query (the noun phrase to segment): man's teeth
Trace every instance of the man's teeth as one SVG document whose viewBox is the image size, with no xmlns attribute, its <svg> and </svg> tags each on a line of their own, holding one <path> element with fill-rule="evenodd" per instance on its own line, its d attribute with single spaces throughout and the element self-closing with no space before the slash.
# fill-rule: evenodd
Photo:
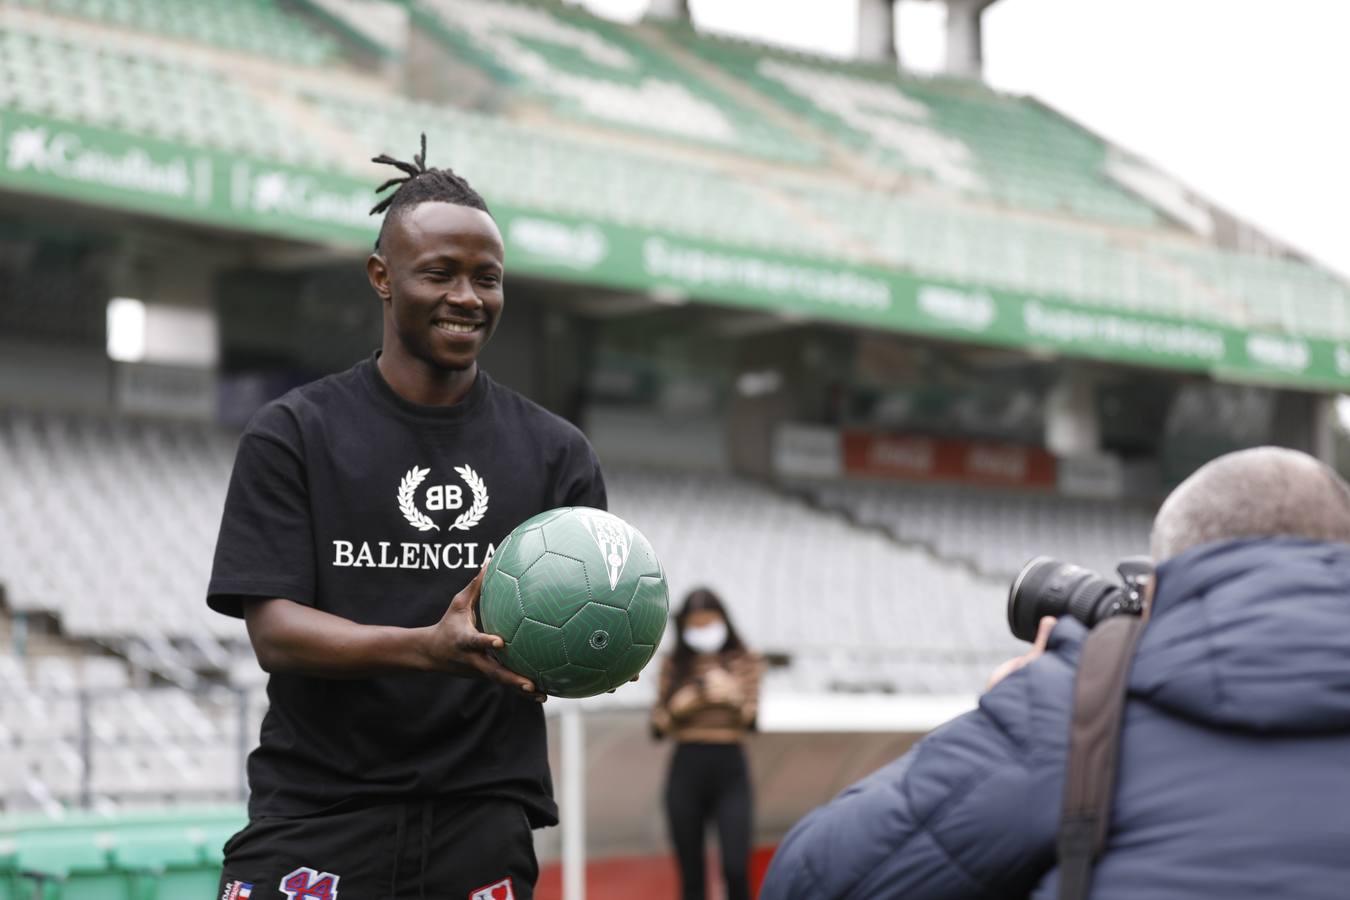
<svg viewBox="0 0 1350 900">
<path fill-rule="evenodd" d="M 449 322 L 435 322 L 435 327 L 448 332 L 460 334 L 472 333 L 480 327 L 478 324 L 465 324 Z"/>
</svg>

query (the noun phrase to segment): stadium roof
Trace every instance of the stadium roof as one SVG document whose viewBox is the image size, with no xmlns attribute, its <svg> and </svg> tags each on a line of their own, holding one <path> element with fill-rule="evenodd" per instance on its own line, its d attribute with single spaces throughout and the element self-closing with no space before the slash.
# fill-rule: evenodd
<svg viewBox="0 0 1350 900">
<path fill-rule="evenodd" d="M 700 35 L 680 24 L 621 26 L 548 0 L 409 0 L 401 5 L 412 26 L 401 64 L 423 100 L 394 89 L 387 68 L 369 64 L 372 40 L 325 3 L 284 6 L 265 0 L 216 5 L 126 0 L 117 20 L 96 0 L 0 2 L 0 188 L 176 220 L 364 249 L 374 236 L 370 190 L 379 178 L 364 161 L 377 152 L 409 153 L 425 129 L 433 163 L 454 164 L 486 195 L 503 226 L 514 272 L 885 329 L 1318 388 L 1350 388 L 1350 289 L 1331 275 L 1292 257 L 1224 250 L 1207 231 L 1204 209 L 1167 201 L 1164 177 L 1031 99 L 1000 94 L 969 80 L 905 77 L 886 67 L 834 60 Z"/>
</svg>

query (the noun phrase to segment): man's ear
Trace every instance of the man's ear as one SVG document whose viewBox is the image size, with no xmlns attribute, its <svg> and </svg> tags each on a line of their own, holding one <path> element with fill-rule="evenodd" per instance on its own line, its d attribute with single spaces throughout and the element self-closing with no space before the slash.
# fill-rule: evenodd
<svg viewBox="0 0 1350 900">
<path fill-rule="evenodd" d="M 366 263 L 366 269 L 369 281 L 375 292 L 383 302 L 389 302 L 391 298 L 391 289 L 389 283 L 389 272 L 387 264 L 383 256 L 377 251 L 369 256 Z"/>
</svg>

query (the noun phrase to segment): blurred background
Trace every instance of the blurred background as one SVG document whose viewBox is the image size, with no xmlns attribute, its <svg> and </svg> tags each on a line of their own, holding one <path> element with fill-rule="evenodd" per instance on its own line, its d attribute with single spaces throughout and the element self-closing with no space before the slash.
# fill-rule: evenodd
<svg viewBox="0 0 1350 900">
<path fill-rule="evenodd" d="M 1029 557 L 1045 553 L 1111 573 L 1118 557 L 1146 551 L 1151 514 L 1167 489 L 1217 453 L 1270 442 L 1344 460 L 1339 396 L 1350 387 L 1350 246 L 1336 228 L 1350 203 L 1343 160 L 1327 171 L 1334 109 L 1280 74 L 1308 71 L 1347 29 L 1316 17 L 1336 4 L 1292 4 L 1256 47 L 1270 4 L 945 0 L 795 2 L 616 0 L 579 5 L 537 0 L 0 0 L 0 814 L 0 898 L 31 896 L 21 870 L 163 898 L 195 897 L 243 814 L 243 762 L 267 703 L 242 624 L 207 611 L 203 593 L 239 429 L 263 402 L 369 355 L 379 344 L 381 314 L 362 270 L 378 223 L 366 214 L 386 173 L 367 161 L 378 152 L 409 159 L 425 131 L 431 165 L 454 167 L 488 199 L 507 242 L 507 319 L 483 359 L 493 376 L 583 427 L 603 460 L 614 511 L 644 531 L 665 562 L 674 601 L 699 584 L 719 591 L 748 641 L 771 661 L 754 744 L 758 869 L 791 822 L 973 702 L 991 668 L 1019 650 L 1003 618 L 1007 583 Z M 569 718 L 570 753 L 553 748 L 572 835 L 568 900 L 674 890 L 658 799 L 666 747 L 650 742 L 645 723 L 655 677 L 597 701 L 549 703 L 550 716 Z M 563 829 L 539 832 L 544 898 L 562 896 Z M 1131 136 L 1195 174 L 1184 180 L 1131 148 Z M 1196 99 L 1151 116 L 1149 91 Z M 1191 57 L 1151 56 L 1150 37 Z M 1236 121 L 1254 142 L 1226 149 Z M 1089 8 L 1132 25 L 1104 29 Z"/>
</svg>

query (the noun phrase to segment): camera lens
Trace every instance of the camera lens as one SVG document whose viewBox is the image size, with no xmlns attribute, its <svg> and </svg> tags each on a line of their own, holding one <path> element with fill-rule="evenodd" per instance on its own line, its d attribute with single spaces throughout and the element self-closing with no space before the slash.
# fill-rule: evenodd
<svg viewBox="0 0 1350 900">
<path fill-rule="evenodd" d="M 1087 569 L 1046 557 L 1037 557 L 1026 564 L 1013 582 L 1009 592 L 1007 615 L 1011 631 L 1019 640 L 1034 641 L 1040 619 L 1047 616 L 1059 617 L 1068 614 L 1090 628 L 1114 612 L 1124 595 L 1120 586 Z"/>
</svg>

